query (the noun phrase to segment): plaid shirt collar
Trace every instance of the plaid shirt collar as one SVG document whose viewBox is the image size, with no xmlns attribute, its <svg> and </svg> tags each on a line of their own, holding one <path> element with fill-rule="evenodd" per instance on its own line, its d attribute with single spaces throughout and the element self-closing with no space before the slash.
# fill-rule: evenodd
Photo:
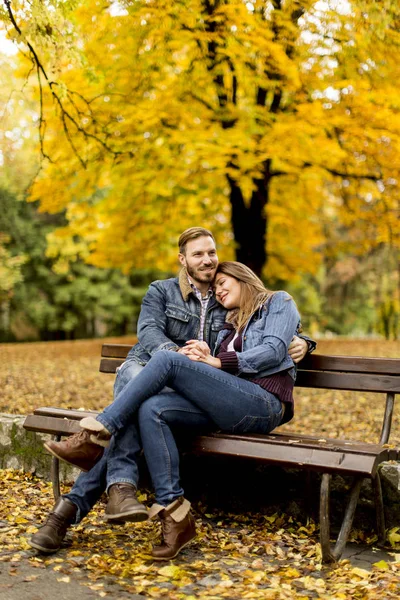
<svg viewBox="0 0 400 600">
<path fill-rule="evenodd" d="M 202 340 L 204 339 L 204 331 L 207 307 L 210 299 L 213 295 L 213 290 L 211 286 L 208 290 L 206 295 L 204 297 L 200 291 L 192 282 L 188 275 L 189 284 L 193 292 L 200 302 L 200 324 L 197 339 Z"/>
<path fill-rule="evenodd" d="M 213 289 L 211 285 L 210 286 L 205 296 L 203 296 L 201 291 L 194 285 L 189 276 L 188 277 L 188 281 L 191 288 L 198 299 L 202 302 L 207 301 L 212 297 L 214 293 Z"/>
</svg>

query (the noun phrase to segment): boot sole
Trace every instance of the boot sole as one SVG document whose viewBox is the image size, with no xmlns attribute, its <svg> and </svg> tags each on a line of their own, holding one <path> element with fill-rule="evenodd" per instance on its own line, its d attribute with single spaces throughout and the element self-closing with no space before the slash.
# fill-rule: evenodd
<svg viewBox="0 0 400 600">
<path fill-rule="evenodd" d="M 193 542 L 196 537 L 195 535 L 194 537 L 190 539 L 190 540 L 180 547 L 178 551 L 172 556 L 166 557 L 156 557 L 153 555 L 151 555 L 153 560 L 160 561 L 166 561 L 174 559 L 180 552 L 192 542 Z"/>
<path fill-rule="evenodd" d="M 124 512 L 126 513 L 121 513 L 117 515 L 111 515 L 105 514 L 104 517 L 105 520 L 117 523 L 134 522 L 143 522 L 148 520 L 148 513 L 140 512 Z"/>
<path fill-rule="evenodd" d="M 44 443 L 43 445 L 46 450 L 55 457 L 59 460 L 60 460 L 74 467 L 79 469 L 84 472 L 88 472 L 89 470 L 82 467 L 65 459 L 65 458 L 60 456 L 52 449 L 46 444 L 48 443 Z"/>
<path fill-rule="evenodd" d="M 40 551 L 41 552 L 47 554 L 51 554 L 57 552 L 60 548 L 60 546 L 54 549 L 49 549 L 39 545 L 34 542 L 28 540 L 28 544 L 33 548 Z"/>
</svg>

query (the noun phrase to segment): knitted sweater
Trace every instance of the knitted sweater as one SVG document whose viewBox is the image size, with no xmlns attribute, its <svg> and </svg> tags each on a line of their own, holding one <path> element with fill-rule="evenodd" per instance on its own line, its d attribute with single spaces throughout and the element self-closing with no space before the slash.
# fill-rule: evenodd
<svg viewBox="0 0 400 600">
<path fill-rule="evenodd" d="M 275 395 L 279 400 L 285 404 L 285 412 L 281 424 L 288 422 L 293 418 L 294 412 L 294 402 L 293 395 L 294 381 L 287 371 L 283 371 L 263 378 L 253 378 L 246 375 L 246 379 L 258 385 L 267 391 Z M 234 339 L 236 332 L 231 324 L 225 324 L 226 327 L 232 328 L 231 334 L 222 342 L 217 355 L 221 362 L 221 369 L 234 375 L 238 373 L 238 359 L 236 353 L 241 351 L 242 347 L 242 338 L 240 334 Z M 228 346 L 234 338 L 233 350 L 228 350 Z M 242 374 L 238 376 L 244 377 Z"/>
</svg>

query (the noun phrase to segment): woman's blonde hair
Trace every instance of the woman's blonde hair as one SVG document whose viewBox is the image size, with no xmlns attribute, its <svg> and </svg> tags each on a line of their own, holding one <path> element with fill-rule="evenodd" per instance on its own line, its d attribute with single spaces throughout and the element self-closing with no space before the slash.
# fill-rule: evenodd
<svg viewBox="0 0 400 600">
<path fill-rule="evenodd" d="M 274 293 L 266 288 L 263 283 L 249 267 L 239 262 L 227 261 L 219 263 L 216 274 L 221 273 L 233 277 L 239 281 L 241 290 L 240 299 L 240 307 L 229 312 L 228 319 L 235 327 L 238 331 L 242 330 L 244 326 L 252 315 Z"/>
</svg>

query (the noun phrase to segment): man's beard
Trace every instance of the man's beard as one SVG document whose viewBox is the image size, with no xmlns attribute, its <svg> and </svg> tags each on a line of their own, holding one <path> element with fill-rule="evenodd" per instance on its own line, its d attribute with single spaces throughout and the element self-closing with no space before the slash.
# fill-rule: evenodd
<svg viewBox="0 0 400 600">
<path fill-rule="evenodd" d="M 208 282 L 212 282 L 214 278 L 215 274 L 216 266 L 213 266 L 212 270 L 203 271 L 199 269 L 195 269 L 190 267 L 186 265 L 187 272 L 188 274 L 193 280 L 198 281 L 202 283 Z"/>
</svg>

